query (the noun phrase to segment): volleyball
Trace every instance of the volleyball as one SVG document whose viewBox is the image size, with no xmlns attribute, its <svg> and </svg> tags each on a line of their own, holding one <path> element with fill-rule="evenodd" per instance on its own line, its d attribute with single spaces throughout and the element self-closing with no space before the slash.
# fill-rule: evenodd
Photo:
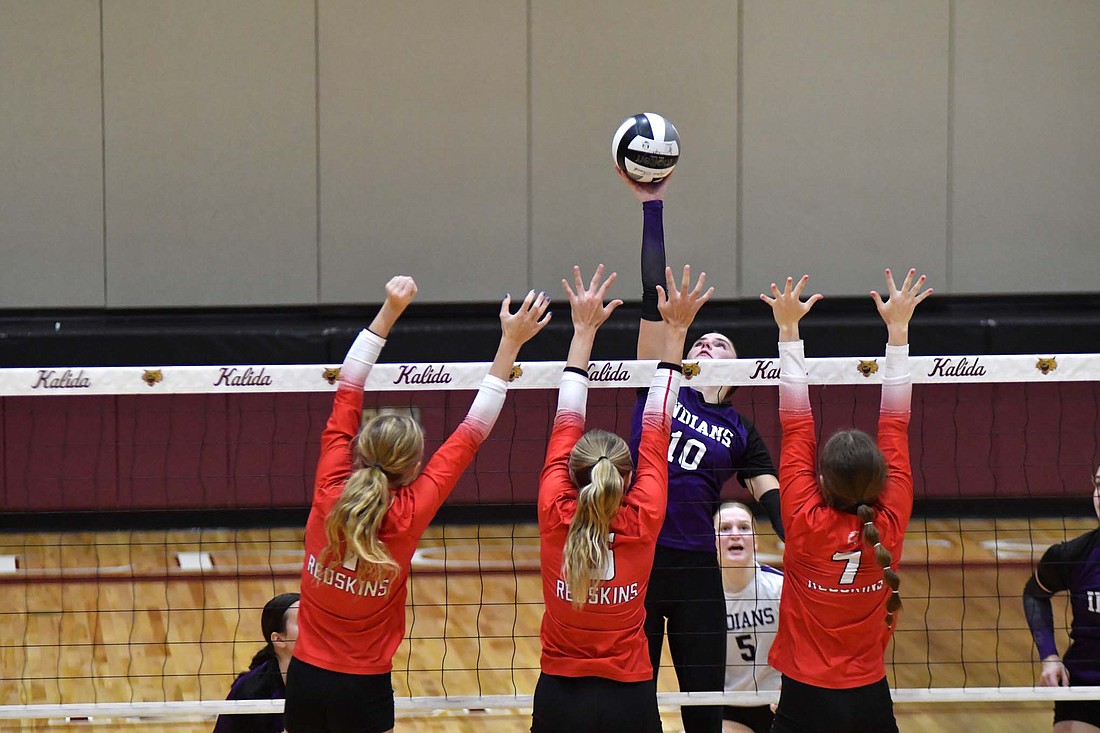
<svg viewBox="0 0 1100 733">
<path fill-rule="evenodd" d="M 647 112 L 628 117 L 615 132 L 612 142 L 612 154 L 615 165 L 633 180 L 644 183 L 660 181 L 672 172 L 678 160 L 680 149 L 679 135 L 672 122 L 657 113 Z"/>
</svg>

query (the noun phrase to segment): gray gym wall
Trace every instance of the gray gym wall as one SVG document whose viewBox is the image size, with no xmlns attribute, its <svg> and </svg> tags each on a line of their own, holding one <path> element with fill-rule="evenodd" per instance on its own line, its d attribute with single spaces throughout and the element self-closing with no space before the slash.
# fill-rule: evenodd
<svg viewBox="0 0 1100 733">
<path fill-rule="evenodd" d="M 624 275 L 617 294 L 636 299 L 641 210 L 611 169 L 610 135 L 628 113 L 663 112 L 680 128 L 684 152 L 665 205 L 669 261 L 708 270 L 721 298 L 751 297 L 783 275 L 811 272 L 813 289 L 843 296 L 881 286 L 881 268 L 921 267 L 941 293 L 1096 291 L 1100 257 L 1100 4 L 1097 0 L 883 0 L 812 2 L 744 0 L 0 0 L 0 307 L 109 307 L 330 304 L 379 300 L 381 283 L 395 271 L 417 276 L 423 301 L 487 301 L 535 287 L 559 293 L 558 281 L 575 262 L 589 270 L 600 260 Z"/>
</svg>

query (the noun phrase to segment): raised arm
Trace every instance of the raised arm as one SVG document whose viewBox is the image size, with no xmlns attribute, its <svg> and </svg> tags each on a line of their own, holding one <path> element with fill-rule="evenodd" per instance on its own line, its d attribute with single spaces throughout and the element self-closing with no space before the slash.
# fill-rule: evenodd
<svg viewBox="0 0 1100 733">
<path fill-rule="evenodd" d="M 537 294 L 531 289 L 514 314 L 510 310 L 511 300 L 509 294 L 502 302 L 499 314 L 501 329 L 501 337 L 494 359 L 464 422 L 480 432 L 482 439 L 487 436 L 500 413 L 513 367 L 521 347 L 543 328 L 550 321 L 551 315 L 547 310 L 551 299 L 542 292 Z"/>
<path fill-rule="evenodd" d="M 785 535 L 791 534 L 795 516 L 805 507 L 817 505 L 821 500 L 817 484 L 815 459 L 816 451 L 816 434 L 809 400 L 808 379 L 805 363 L 804 347 L 799 334 L 799 322 L 822 296 L 816 293 L 803 302 L 800 297 L 808 281 L 808 275 L 804 275 L 796 284 L 791 276 L 786 279 L 782 292 L 775 283 L 771 284 L 772 297 L 761 294 L 761 299 L 771 306 L 779 332 L 780 375 L 779 398 L 780 415 L 783 433 L 780 466 L 780 513 Z"/>
<path fill-rule="evenodd" d="M 616 299 L 604 305 L 603 299 L 608 289 L 618 276 L 614 273 L 603 280 L 604 265 L 600 264 L 586 288 L 579 267 L 573 267 L 573 288 L 566 279 L 561 281 L 570 305 L 574 331 L 560 385 L 557 409 L 539 487 L 538 509 L 541 523 L 545 526 L 553 503 L 563 491 L 572 490 L 568 470 L 568 455 L 584 431 L 588 383 L 588 364 L 595 336 L 599 328 L 623 301 Z"/>
<path fill-rule="evenodd" d="M 663 199 L 672 174 L 659 181 L 651 183 L 641 183 L 633 180 L 620 170 L 616 169 L 618 174 L 630 189 L 643 208 L 643 226 L 641 252 L 642 307 L 637 347 L 637 358 L 642 360 L 661 359 L 665 337 L 665 329 L 658 306 L 657 288 L 664 282 L 666 265 L 663 225 Z"/>
<path fill-rule="evenodd" d="M 775 283 L 771 284 L 772 297 L 762 293 L 760 298 L 771 307 L 779 331 L 780 375 L 780 413 L 809 414 L 808 379 L 806 372 L 804 350 L 799 333 L 799 321 L 808 313 L 815 303 L 824 297 L 820 294 L 814 294 L 805 301 L 800 300 L 809 277 L 805 274 L 796 284 L 791 276 L 786 279 L 784 288 L 781 292 Z"/>
<path fill-rule="evenodd" d="M 617 278 L 617 272 L 603 279 L 604 265 L 599 264 L 588 286 L 584 286 L 580 268 L 575 266 L 573 270 L 575 291 L 564 278 L 562 284 L 570 303 L 574 332 L 567 359 L 567 367 L 583 370 L 587 375 L 587 370 L 596 332 L 616 308 L 622 304 L 622 300 L 616 299 L 604 305 L 603 300 L 607 291 Z"/>
<path fill-rule="evenodd" d="M 916 306 L 933 293 L 932 288 L 920 291 L 926 280 L 924 274 L 914 280 L 916 272 L 913 268 L 909 270 L 900 289 L 896 287 L 891 271 L 885 269 L 888 297 L 885 302 L 877 291 L 871 291 L 871 296 L 888 330 L 888 340 L 886 350 L 881 406 L 882 413 L 909 413 L 911 401 L 911 378 L 908 365 L 909 340 L 908 335 L 909 324 Z"/>
<path fill-rule="evenodd" d="M 372 368 L 393 326 L 401 315 L 417 294 L 417 286 L 411 277 L 399 275 L 390 279 L 385 286 L 386 298 L 378 312 L 367 329 L 361 332 L 349 350 L 340 371 L 340 388 L 352 388 L 361 391 Z"/>
<path fill-rule="evenodd" d="M 398 275 L 390 279 L 385 287 L 386 299 L 368 328 L 360 332 L 347 353 L 340 369 L 340 378 L 331 413 L 322 435 L 320 456 L 318 465 L 316 488 L 317 492 L 342 489 L 342 482 L 351 472 L 351 461 L 348 446 L 358 432 L 361 420 L 364 385 L 394 324 L 416 295 L 417 286 L 411 277 Z"/>
<path fill-rule="evenodd" d="M 658 287 L 658 305 L 665 325 L 667 341 L 662 345 L 661 359 L 650 385 L 642 415 L 642 428 L 639 446 L 634 488 L 627 494 L 627 502 L 636 506 L 648 521 L 650 530 L 656 534 L 662 524 L 667 503 L 668 479 L 668 463 L 667 458 L 672 414 L 679 392 L 682 373 L 681 358 L 687 331 L 699 309 L 713 294 L 713 288 L 703 290 L 706 279 L 704 272 L 692 288 L 690 267 L 685 265 L 679 288 L 673 278 L 671 269 L 665 268 L 666 287 Z"/>
<path fill-rule="evenodd" d="M 417 483 L 417 508 L 411 531 L 421 532 L 450 493 L 482 443 L 491 431 L 501 411 L 506 395 L 509 377 L 520 348 L 543 328 L 551 318 L 547 310 L 550 300 L 545 294 L 530 291 L 515 313 L 510 312 L 510 295 L 502 301 L 500 312 L 501 337 L 494 360 L 478 391 L 464 420 L 431 458 Z"/>
</svg>

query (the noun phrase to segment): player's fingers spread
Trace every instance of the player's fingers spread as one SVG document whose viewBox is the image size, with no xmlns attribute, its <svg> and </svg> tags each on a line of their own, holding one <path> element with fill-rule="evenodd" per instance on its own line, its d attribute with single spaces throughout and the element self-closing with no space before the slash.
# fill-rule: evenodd
<svg viewBox="0 0 1100 733">
<path fill-rule="evenodd" d="M 603 283 L 598 290 L 598 294 L 602 301 L 604 295 L 610 287 L 617 279 L 617 272 L 613 272 Z"/>
<path fill-rule="evenodd" d="M 890 268 L 886 268 L 884 272 L 885 274 L 885 279 L 887 286 L 886 290 L 887 294 L 891 296 L 898 291 L 897 290 Z"/>
<path fill-rule="evenodd" d="M 706 282 L 707 276 L 705 272 L 701 272 L 699 278 L 696 282 L 696 284 L 692 291 L 693 297 L 698 297 L 699 293 L 703 292 L 704 287 Z"/>
<path fill-rule="evenodd" d="M 691 288 L 691 270 L 690 265 L 685 265 L 683 269 L 680 288 L 682 292 L 688 292 Z"/>
<path fill-rule="evenodd" d="M 666 295 L 678 295 L 679 293 L 673 278 L 672 268 L 667 266 L 665 271 L 666 281 Z"/>
<path fill-rule="evenodd" d="M 591 291 L 596 291 L 599 285 L 604 270 L 604 266 L 601 262 L 597 267 L 590 282 L 589 289 Z"/>
<path fill-rule="evenodd" d="M 915 268 L 910 268 L 907 273 L 903 281 L 902 289 L 907 291 L 911 288 L 914 276 L 916 272 Z"/>
<path fill-rule="evenodd" d="M 579 293 L 584 292 L 585 289 L 581 273 L 579 266 L 574 266 L 573 270 L 574 276 L 574 283 L 576 288 L 576 292 Z"/>
</svg>

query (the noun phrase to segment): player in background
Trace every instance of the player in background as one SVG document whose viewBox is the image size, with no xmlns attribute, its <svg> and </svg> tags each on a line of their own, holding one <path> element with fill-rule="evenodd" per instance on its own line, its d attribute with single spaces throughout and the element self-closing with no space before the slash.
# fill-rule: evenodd
<svg viewBox="0 0 1100 733">
<path fill-rule="evenodd" d="M 766 663 L 778 627 L 780 597 L 783 580 L 783 573 L 756 561 L 757 539 L 753 514 L 747 506 L 739 502 L 723 503 L 714 519 L 716 543 L 725 597 L 727 640 L 726 645 L 725 692 L 758 692 L 780 690 L 780 673 Z M 768 733 L 774 716 L 770 705 L 727 705 L 723 711 L 723 733 Z"/>
<path fill-rule="evenodd" d="M 718 508 L 723 485 L 735 476 L 765 508 L 774 530 L 782 539 L 777 472 L 768 450 L 753 425 L 728 403 L 732 388 L 682 386 L 674 412 L 669 463 L 669 502 L 665 523 L 660 533 L 646 604 L 646 631 L 655 677 L 659 670 L 666 625 L 670 652 L 681 691 L 720 691 L 723 687 L 725 663 L 725 605 L 720 572 L 714 550 L 713 517 Z M 663 281 L 665 266 L 663 199 L 671 176 L 651 185 L 636 182 L 619 173 L 643 207 L 643 230 L 641 251 L 642 307 L 636 357 L 644 361 L 660 358 L 668 338 L 656 305 L 656 287 Z M 683 706 L 681 715 L 686 733 L 716 733 L 722 728 L 721 706 Z M 687 353 L 688 360 L 737 358 L 731 339 L 720 333 L 707 333 L 696 339 Z M 644 397 L 640 395 L 635 408 L 631 448 L 637 448 Z"/>
<path fill-rule="evenodd" d="M 298 593 L 284 593 L 275 596 L 267 602 L 261 612 L 261 631 L 266 643 L 254 656 L 247 671 L 238 676 L 231 688 L 227 700 L 253 700 L 284 699 L 286 674 L 298 633 L 297 621 L 300 597 Z M 219 715 L 212 733 L 280 733 L 284 732 L 283 714 L 257 714 Z"/>
<path fill-rule="evenodd" d="M 531 291 L 514 314 L 507 296 L 499 309 L 502 334 L 496 355 L 465 419 L 423 467 L 423 429 L 408 415 L 378 415 L 360 427 L 364 385 L 391 329 L 418 291 L 412 278 L 397 275 L 386 284 L 386 300 L 368 328 L 360 333 L 344 359 L 332 412 L 323 433 L 313 503 L 306 527 L 298 637 L 287 678 L 285 721 L 289 733 L 381 733 L 394 727 L 394 701 L 390 677 L 393 654 L 404 636 L 406 587 L 411 559 L 418 540 L 492 428 L 504 402 L 510 373 L 521 346 L 548 322 L 548 297 Z"/>
<path fill-rule="evenodd" d="M 1072 540 L 1054 545 L 1047 549 L 1024 589 L 1023 597 L 1024 611 L 1042 663 L 1039 685 L 1044 686 L 1100 686 L 1100 529 L 1095 529 Z M 1061 700 L 1055 702 L 1053 733 L 1100 733 L 1100 700 Z M 1059 657 L 1055 640 L 1051 596 L 1062 591 L 1069 592 L 1072 617 L 1070 631 L 1071 643 L 1063 659 Z M 1100 466 L 1092 475 L 1094 511 L 1100 519 Z"/>
<path fill-rule="evenodd" d="M 586 289 L 578 267 L 573 269 L 575 289 L 562 281 L 571 306 L 574 331 L 560 387 L 558 405 L 539 487 L 540 562 L 545 610 L 541 627 L 541 672 L 534 695 L 532 733 L 653 733 L 661 730 L 654 679 L 644 631 L 644 600 L 658 532 L 664 519 L 667 496 L 667 456 L 670 417 L 681 375 L 679 359 L 688 329 L 696 313 L 714 290 L 703 292 L 704 274 L 692 289 L 687 266 L 678 289 L 670 271 L 666 272 L 667 291 L 659 288 L 658 305 L 667 325 L 668 340 L 645 400 L 636 472 L 625 440 L 601 429 L 585 432 L 589 358 L 597 330 L 622 301 L 604 302 L 604 295 L 616 277 L 614 273 L 604 281 L 602 264 Z"/>
<path fill-rule="evenodd" d="M 908 363 L 908 327 L 915 307 L 933 292 L 921 289 L 926 279 L 910 269 L 899 291 L 889 270 L 885 270 L 889 299 L 885 300 L 874 290 L 871 295 L 888 330 L 877 440 L 856 429 L 837 432 L 818 452 L 799 321 L 822 296 L 800 300 L 808 275 L 795 282 L 789 277 L 782 292 L 772 283 L 770 296 L 760 295 L 770 305 L 779 330 L 780 376 L 779 407 L 783 432 L 780 475 L 782 511 L 786 537 L 779 627 L 768 662 L 782 673 L 782 688 L 772 732 L 887 733 L 897 730 L 883 656 L 901 606 L 897 568 L 912 508 L 913 494 L 908 435 L 912 381 Z"/>
</svg>

